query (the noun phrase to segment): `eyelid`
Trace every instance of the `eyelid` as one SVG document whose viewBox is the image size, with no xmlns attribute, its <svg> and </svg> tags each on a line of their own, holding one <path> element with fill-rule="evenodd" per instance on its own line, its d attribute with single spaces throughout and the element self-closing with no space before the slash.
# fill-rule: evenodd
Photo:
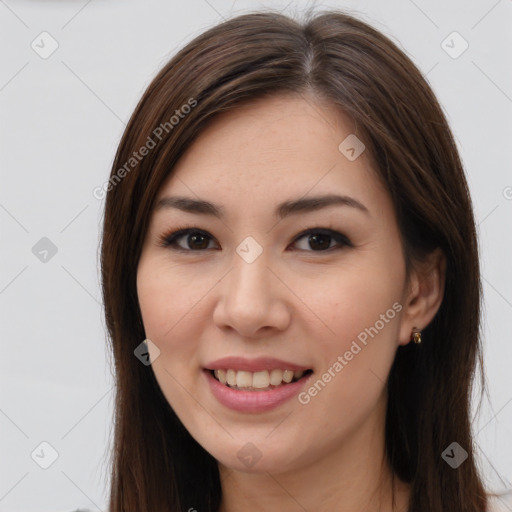
<svg viewBox="0 0 512 512">
<path fill-rule="evenodd" d="M 209 249 L 192 250 L 194 249 L 184 249 L 176 244 L 176 240 L 192 233 L 198 233 L 213 240 L 216 240 L 210 233 L 200 228 L 192 226 L 183 226 L 174 228 L 171 232 L 166 232 L 158 237 L 158 245 L 168 249 L 189 253 L 199 253 Z M 332 228 L 314 226 L 303 229 L 293 240 L 291 244 L 295 244 L 299 240 L 309 235 L 318 234 L 324 234 L 332 237 L 339 245 L 322 251 L 304 250 L 298 250 L 310 253 L 329 253 L 335 250 L 340 250 L 343 246 L 354 247 L 350 239 L 342 233 Z"/>
<path fill-rule="evenodd" d="M 185 249 L 181 247 L 176 244 L 176 240 L 177 240 L 191 233 L 198 233 L 207 237 L 214 239 L 215 238 L 206 231 L 196 227 L 192 226 L 181 226 L 183 227 L 178 227 L 169 232 L 166 232 L 158 237 L 158 245 L 165 248 L 174 250 L 179 251 L 192 253 L 193 252 L 202 252 L 205 250 L 197 250 Z"/>
<path fill-rule="evenodd" d="M 321 227 L 317 226 L 306 228 L 300 233 L 295 237 L 292 243 L 295 243 L 302 238 L 308 235 L 317 234 L 325 234 L 332 237 L 335 240 L 342 243 L 347 246 L 352 247 L 354 246 L 351 241 L 347 236 L 333 228 Z M 325 251 L 305 251 L 308 252 L 319 252 L 317 253 L 327 252 L 331 250 L 331 248 Z"/>
</svg>

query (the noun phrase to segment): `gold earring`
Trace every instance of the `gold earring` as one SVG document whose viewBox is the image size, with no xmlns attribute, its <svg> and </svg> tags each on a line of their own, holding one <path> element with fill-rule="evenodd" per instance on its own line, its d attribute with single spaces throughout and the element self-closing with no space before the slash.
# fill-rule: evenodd
<svg viewBox="0 0 512 512">
<path fill-rule="evenodd" d="M 412 338 L 415 344 L 419 344 L 422 342 L 422 338 L 421 331 L 415 327 L 414 326 L 412 333 Z"/>
</svg>

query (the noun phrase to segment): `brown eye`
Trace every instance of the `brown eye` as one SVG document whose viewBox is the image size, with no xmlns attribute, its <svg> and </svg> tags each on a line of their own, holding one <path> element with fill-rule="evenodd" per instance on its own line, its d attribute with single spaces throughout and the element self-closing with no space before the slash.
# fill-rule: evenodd
<svg viewBox="0 0 512 512">
<path fill-rule="evenodd" d="M 311 248 L 315 250 L 322 250 L 330 248 L 330 246 L 332 239 L 330 235 L 322 234 L 314 234 L 309 236 L 309 243 Z"/>
<path fill-rule="evenodd" d="M 187 241 L 189 248 L 196 249 L 204 249 L 208 247 L 208 240 L 206 236 L 200 233 L 191 233 L 187 235 Z"/>
<path fill-rule="evenodd" d="M 295 239 L 294 245 L 301 239 L 306 239 L 306 244 L 298 250 L 302 250 L 312 252 L 324 252 L 331 249 L 336 248 L 336 245 L 341 246 L 353 246 L 349 239 L 343 234 L 328 229 L 312 228 L 303 233 Z M 330 245 L 334 242 L 334 245 Z"/>
<path fill-rule="evenodd" d="M 298 245 L 298 241 L 302 239 L 307 240 L 299 250 L 307 252 L 325 252 L 342 248 L 343 246 L 353 247 L 351 241 L 344 235 L 340 233 L 329 229 L 321 228 L 311 228 L 296 237 L 293 245 Z M 204 231 L 197 228 L 184 228 L 175 231 L 170 234 L 162 236 L 160 240 L 160 246 L 167 247 L 176 250 L 187 252 L 197 252 L 215 248 L 209 245 L 214 239 L 211 235 Z"/>
<path fill-rule="evenodd" d="M 175 248 L 178 250 L 191 251 L 200 251 L 209 248 L 209 243 L 212 239 L 212 237 L 204 231 L 196 229 L 182 229 L 164 237 L 161 241 L 161 246 Z"/>
</svg>

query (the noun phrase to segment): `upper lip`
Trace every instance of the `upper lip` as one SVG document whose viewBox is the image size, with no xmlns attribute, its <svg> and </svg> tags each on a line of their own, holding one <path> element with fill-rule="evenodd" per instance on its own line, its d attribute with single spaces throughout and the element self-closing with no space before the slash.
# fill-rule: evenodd
<svg viewBox="0 0 512 512">
<path fill-rule="evenodd" d="M 249 359 L 238 356 L 231 356 L 218 359 L 206 365 L 205 368 L 209 370 L 222 369 L 232 369 L 238 371 L 246 371 L 255 372 L 274 369 L 306 371 L 311 368 L 271 357 L 263 356 L 253 359 Z"/>
</svg>

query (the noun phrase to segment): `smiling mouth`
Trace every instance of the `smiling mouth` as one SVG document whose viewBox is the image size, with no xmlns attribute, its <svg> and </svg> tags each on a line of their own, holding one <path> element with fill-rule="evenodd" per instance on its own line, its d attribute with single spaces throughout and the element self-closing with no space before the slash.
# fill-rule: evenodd
<svg viewBox="0 0 512 512">
<path fill-rule="evenodd" d="M 218 369 L 214 370 L 207 370 L 214 378 L 222 384 L 232 389 L 244 391 L 269 391 L 298 381 L 309 376 L 312 372 L 311 368 L 305 371 L 301 370 L 295 370 L 297 371 L 276 369 L 270 371 L 266 370 L 256 372 L 242 371 L 238 371 L 231 369 Z"/>
</svg>

